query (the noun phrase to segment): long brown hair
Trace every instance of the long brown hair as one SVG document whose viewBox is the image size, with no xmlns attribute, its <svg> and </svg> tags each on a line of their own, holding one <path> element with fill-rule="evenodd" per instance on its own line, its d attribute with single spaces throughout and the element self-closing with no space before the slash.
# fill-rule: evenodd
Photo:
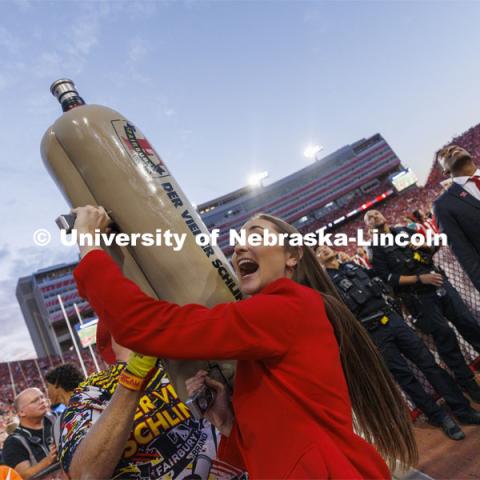
<svg viewBox="0 0 480 480">
<path fill-rule="evenodd" d="M 418 451 L 408 410 L 399 390 L 372 340 L 341 299 L 334 285 L 319 263 L 312 249 L 306 246 L 302 247 L 303 255 L 299 254 L 299 247 L 287 246 L 292 252 L 297 251 L 299 259 L 293 276 L 293 280 L 320 292 L 324 300 L 327 316 L 333 327 L 338 344 L 344 373 L 348 385 L 353 412 L 353 426 L 355 431 L 376 447 L 391 469 L 395 469 L 397 460 L 404 469 L 414 465 L 418 462 Z M 282 220 L 268 214 L 258 213 L 255 217 L 271 222 L 280 234 L 299 234 L 298 230 Z"/>
</svg>

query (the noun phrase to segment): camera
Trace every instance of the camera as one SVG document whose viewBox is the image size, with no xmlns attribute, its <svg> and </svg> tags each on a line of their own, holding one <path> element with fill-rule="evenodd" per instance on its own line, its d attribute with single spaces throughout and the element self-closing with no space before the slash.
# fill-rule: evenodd
<svg viewBox="0 0 480 480">
<path fill-rule="evenodd" d="M 213 390 L 206 386 L 204 386 L 190 398 L 186 402 L 186 404 L 195 419 L 200 420 L 208 409 L 214 400 L 215 394 Z"/>
<path fill-rule="evenodd" d="M 203 418 L 204 415 L 213 402 L 215 397 L 215 391 L 205 385 L 190 398 L 186 402 L 187 407 L 189 408 L 194 418 L 199 419 Z M 212 379 L 224 384 L 230 394 L 232 393 L 230 385 L 228 381 L 225 377 L 221 369 L 218 365 L 215 364 L 210 366 L 208 372 L 208 376 Z"/>
</svg>

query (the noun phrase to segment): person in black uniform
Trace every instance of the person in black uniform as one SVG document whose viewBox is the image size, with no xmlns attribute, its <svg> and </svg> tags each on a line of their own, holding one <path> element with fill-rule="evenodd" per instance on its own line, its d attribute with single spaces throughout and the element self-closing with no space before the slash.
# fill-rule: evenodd
<svg viewBox="0 0 480 480">
<path fill-rule="evenodd" d="M 432 336 L 440 356 L 453 373 L 460 387 L 476 402 L 480 402 L 480 389 L 461 352 L 455 333 L 448 323 L 447 318 L 463 337 L 476 351 L 480 352 L 480 327 L 458 293 L 445 276 L 433 263 L 434 248 L 426 247 L 416 248 L 410 244 L 404 247 L 395 244 L 391 246 L 372 246 L 372 264 L 378 275 L 391 286 L 415 319 L 415 326 L 423 332 Z M 408 241 L 415 232 L 407 227 L 390 227 L 381 213 L 376 210 L 370 210 L 365 215 L 365 223 L 371 232 L 390 233 L 397 238 Z"/>
<path fill-rule="evenodd" d="M 420 369 L 436 391 L 445 399 L 454 414 L 462 423 L 473 424 L 480 424 L 480 412 L 475 411 L 448 373 L 437 364 L 432 354 L 420 338 L 405 322 L 398 312 L 386 285 L 372 269 L 368 270 L 352 262 L 340 263 L 334 250 L 326 246 L 319 246 L 316 251 L 317 257 L 326 270 L 347 306 L 367 330 L 380 351 L 388 368 L 400 386 L 426 415 L 431 424 L 442 428 L 449 438 L 459 441 L 466 436 L 445 409 L 439 406 L 425 390 L 413 373 L 404 357 L 406 357 Z"/>
</svg>

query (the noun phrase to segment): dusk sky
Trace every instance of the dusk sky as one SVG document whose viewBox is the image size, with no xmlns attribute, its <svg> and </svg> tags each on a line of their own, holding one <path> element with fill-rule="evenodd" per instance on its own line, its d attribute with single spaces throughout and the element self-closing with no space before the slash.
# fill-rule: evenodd
<svg viewBox="0 0 480 480">
<path fill-rule="evenodd" d="M 72 77 L 85 101 L 115 108 L 141 128 L 167 164 L 189 198 L 197 204 L 242 186 L 251 172 L 268 170 L 267 184 L 308 165 L 301 152 L 310 142 L 324 145 L 323 155 L 379 131 L 403 161 L 424 182 L 431 166 L 434 151 L 454 137 L 480 121 L 480 2 L 253 1 L 228 1 L 96 2 L 3 0 L 0 24 L 0 94 L 1 130 L 0 217 L 4 223 L 0 239 L 0 361 L 36 356 L 14 294 L 18 278 L 50 265 L 77 258 L 77 249 L 60 246 L 53 219 L 69 208 L 40 160 L 39 145 L 44 132 L 62 112 L 48 88 L 55 79 Z M 33 245 L 32 234 L 37 228 L 47 228 L 55 235 L 51 246 L 43 248 Z"/>
</svg>

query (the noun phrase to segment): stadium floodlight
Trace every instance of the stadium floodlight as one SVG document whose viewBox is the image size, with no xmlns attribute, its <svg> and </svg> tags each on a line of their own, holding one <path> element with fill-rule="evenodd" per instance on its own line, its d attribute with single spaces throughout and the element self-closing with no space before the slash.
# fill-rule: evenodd
<svg viewBox="0 0 480 480">
<path fill-rule="evenodd" d="M 304 157 L 308 159 L 316 159 L 317 154 L 321 151 L 324 147 L 320 145 L 310 145 L 305 148 L 305 149 L 303 153 Z"/>
<path fill-rule="evenodd" d="M 262 181 L 269 176 L 268 171 L 263 171 L 265 172 L 255 173 L 253 174 L 248 177 L 248 184 L 253 187 L 263 186 L 262 185 Z"/>
</svg>

